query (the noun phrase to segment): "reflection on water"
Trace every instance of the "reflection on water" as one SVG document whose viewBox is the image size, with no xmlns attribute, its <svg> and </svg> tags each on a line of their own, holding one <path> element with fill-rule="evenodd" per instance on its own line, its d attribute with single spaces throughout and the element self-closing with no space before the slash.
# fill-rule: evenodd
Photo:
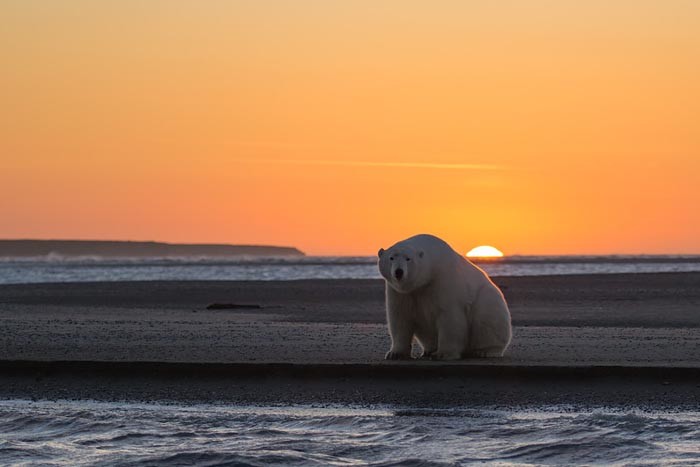
<svg viewBox="0 0 700 467">
<path fill-rule="evenodd" d="M 126 403 L 0 401 L 0 457 L 4 464 L 45 463 L 64 465 L 92 465 L 96 463 L 123 465 L 225 464 L 266 465 L 271 463 L 309 465 L 447 465 L 477 462 L 514 464 L 629 463 L 678 463 L 690 465 L 700 463 L 700 412 L 673 413 L 638 410 L 607 410 L 584 411 L 563 407 L 549 407 L 536 410 L 485 410 L 467 409 L 441 410 L 340 407 L 296 407 L 282 408 L 203 405 L 188 406 Z"/>
</svg>

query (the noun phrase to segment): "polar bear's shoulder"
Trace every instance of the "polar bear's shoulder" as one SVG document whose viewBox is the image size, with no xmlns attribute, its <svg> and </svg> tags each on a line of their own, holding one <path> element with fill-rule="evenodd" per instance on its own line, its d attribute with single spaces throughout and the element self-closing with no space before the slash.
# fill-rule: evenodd
<svg viewBox="0 0 700 467">
<path fill-rule="evenodd" d="M 428 252 L 454 252 L 454 250 L 443 240 L 431 234 L 419 234 L 406 239 L 398 243 L 397 245 L 405 246 L 409 246 L 415 249 L 419 249 Z"/>
</svg>

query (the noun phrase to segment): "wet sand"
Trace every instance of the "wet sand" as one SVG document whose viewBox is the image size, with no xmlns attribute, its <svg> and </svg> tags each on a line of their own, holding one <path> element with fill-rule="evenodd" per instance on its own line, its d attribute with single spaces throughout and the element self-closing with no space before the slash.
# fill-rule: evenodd
<svg viewBox="0 0 700 467">
<path fill-rule="evenodd" d="M 474 359 L 453 363 L 427 362 L 385 362 L 382 358 L 390 343 L 384 323 L 383 284 L 377 281 L 211 282 L 143 282 L 11 285 L 0 286 L 0 397 L 76 398 L 204 401 L 213 400 L 259 403 L 329 402 L 447 404 L 457 400 L 467 403 L 512 404 L 554 401 L 584 403 L 635 401 L 646 404 L 697 404 L 700 391 L 700 273 L 566 276 L 495 279 L 506 295 L 513 315 L 514 340 L 503 359 Z M 260 308 L 225 310 L 206 310 L 210 303 L 254 304 Z M 157 371 L 167 361 L 174 371 Z M 133 362 L 154 362 L 138 368 Z M 69 362 L 91 362 L 81 366 Z"/>
</svg>

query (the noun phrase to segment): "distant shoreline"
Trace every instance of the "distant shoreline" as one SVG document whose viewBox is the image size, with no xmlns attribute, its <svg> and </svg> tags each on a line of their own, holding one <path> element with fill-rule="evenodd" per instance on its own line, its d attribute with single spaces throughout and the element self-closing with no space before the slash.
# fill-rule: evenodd
<svg viewBox="0 0 700 467">
<path fill-rule="evenodd" d="M 83 240 L 0 240 L 0 257 L 29 257 L 48 256 L 71 257 L 84 256 L 117 257 L 178 257 L 191 256 L 214 257 L 241 256 L 281 256 L 304 257 L 304 253 L 296 248 L 285 246 L 253 245 L 209 244 L 182 244 L 148 241 L 115 241 Z"/>
</svg>

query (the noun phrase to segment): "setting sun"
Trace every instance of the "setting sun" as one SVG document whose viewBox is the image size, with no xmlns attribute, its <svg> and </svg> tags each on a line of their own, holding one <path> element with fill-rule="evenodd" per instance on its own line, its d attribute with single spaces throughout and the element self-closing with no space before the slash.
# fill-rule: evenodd
<svg viewBox="0 0 700 467">
<path fill-rule="evenodd" d="M 496 248 L 491 246 L 478 246 L 467 252 L 466 256 L 470 258 L 499 258 L 504 256 L 502 252 Z"/>
</svg>

